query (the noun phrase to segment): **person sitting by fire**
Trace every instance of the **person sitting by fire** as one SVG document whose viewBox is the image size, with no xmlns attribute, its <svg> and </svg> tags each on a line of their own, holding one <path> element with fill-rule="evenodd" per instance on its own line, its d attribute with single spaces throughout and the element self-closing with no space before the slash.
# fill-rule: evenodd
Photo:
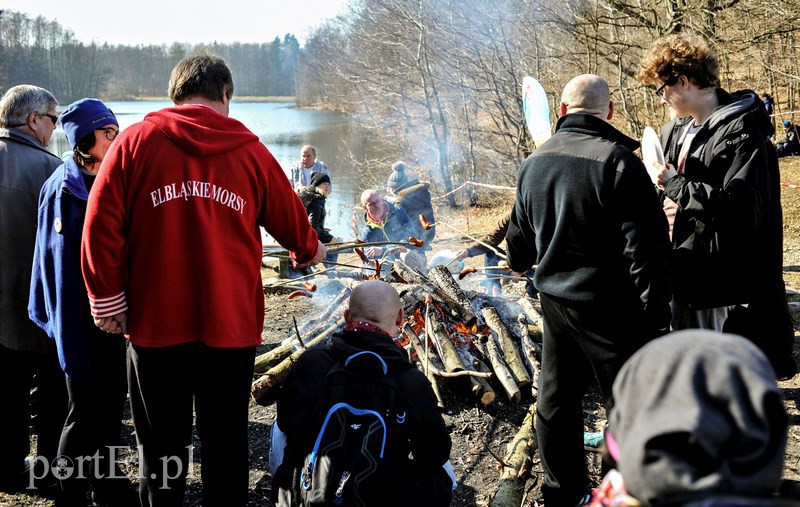
<svg viewBox="0 0 800 507">
<path fill-rule="evenodd" d="M 795 155 L 800 154 L 800 136 L 799 136 L 795 125 L 789 120 L 784 120 L 783 124 L 785 132 L 785 136 L 783 140 L 779 141 L 776 146 L 779 158 L 780 157 Z"/>
<path fill-rule="evenodd" d="M 365 225 L 359 238 L 366 243 L 381 242 L 408 242 L 409 238 L 416 234 L 416 228 L 407 213 L 402 209 L 395 206 L 384 198 L 375 189 L 368 189 L 361 194 L 361 203 L 365 210 Z M 383 246 L 369 246 L 363 251 L 369 260 L 393 260 L 397 257 L 410 267 L 424 273 L 427 262 L 423 248 L 406 245 L 400 246 L 389 245 Z"/>
<path fill-rule="evenodd" d="M 421 182 L 418 178 L 410 179 L 406 173 L 406 166 L 404 162 L 400 161 L 392 165 L 392 173 L 387 180 L 387 200 L 391 202 L 397 207 L 406 211 L 414 224 L 417 231 L 415 236 L 425 242 L 425 249 L 429 250 L 436 233 L 435 225 L 425 229 L 418 219 L 422 214 L 428 223 L 435 224 L 435 220 L 430 190 L 431 186 L 429 182 Z"/>
</svg>

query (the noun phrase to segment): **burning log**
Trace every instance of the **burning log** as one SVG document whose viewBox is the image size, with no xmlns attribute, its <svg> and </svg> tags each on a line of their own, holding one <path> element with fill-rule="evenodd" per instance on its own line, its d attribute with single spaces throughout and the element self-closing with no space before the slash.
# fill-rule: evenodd
<svg viewBox="0 0 800 507">
<path fill-rule="evenodd" d="M 426 316 L 426 325 L 425 323 L 426 334 L 433 343 L 442 362 L 446 371 L 450 372 L 463 371 L 465 368 L 456 350 L 454 345 L 446 333 L 443 325 L 436 316 L 434 312 L 429 312 Z"/>
<path fill-rule="evenodd" d="M 428 274 L 428 278 L 435 284 L 450 298 L 457 304 L 456 309 L 459 315 L 466 325 L 472 325 L 477 319 L 470 302 L 453 276 L 449 269 L 446 266 L 440 265 L 431 268 Z"/>
<path fill-rule="evenodd" d="M 516 382 L 509 369 L 502 357 L 500 349 L 494 337 L 490 336 L 487 341 L 486 345 L 488 356 L 495 374 L 497 378 L 500 382 L 509 398 L 512 403 L 518 403 L 521 398 L 521 394 Z"/>
<path fill-rule="evenodd" d="M 306 349 L 300 348 L 292 353 L 286 358 L 278 364 L 269 369 L 263 376 L 253 382 L 251 386 L 251 395 L 254 400 L 258 402 L 264 399 L 272 399 L 277 388 L 281 386 L 288 376 L 300 356 Z M 336 324 L 326 331 L 320 334 L 308 342 L 305 346 L 310 347 L 321 342 L 336 331 L 340 327 L 344 324 L 344 318 L 342 317 L 337 320 Z"/>
<path fill-rule="evenodd" d="M 436 284 L 426 277 L 411 268 L 401 261 L 396 259 L 392 266 L 392 272 L 395 277 L 408 283 L 416 284 L 422 287 L 426 291 L 430 293 L 433 297 L 447 306 L 453 316 L 463 318 L 462 315 L 468 317 L 463 319 L 467 325 L 471 325 L 476 321 L 476 317 L 469 304 L 466 308 L 462 308 L 462 303 L 455 299 Z M 451 280 L 453 275 L 450 275 Z"/>
<path fill-rule="evenodd" d="M 538 447 L 538 443 L 535 431 L 535 419 L 536 405 L 532 403 L 520 428 L 514 438 L 506 447 L 507 451 L 501 466 L 501 475 L 498 487 L 489 504 L 492 507 L 519 507 L 523 501 L 526 480 L 532 469 L 532 456 Z"/>
<path fill-rule="evenodd" d="M 517 347 L 514 343 L 510 332 L 502 320 L 496 309 L 492 307 L 485 307 L 480 311 L 489 328 L 496 334 L 498 341 L 506 362 L 517 386 L 521 388 L 528 386 L 531 382 L 530 377 L 522 361 L 521 355 Z"/>
</svg>

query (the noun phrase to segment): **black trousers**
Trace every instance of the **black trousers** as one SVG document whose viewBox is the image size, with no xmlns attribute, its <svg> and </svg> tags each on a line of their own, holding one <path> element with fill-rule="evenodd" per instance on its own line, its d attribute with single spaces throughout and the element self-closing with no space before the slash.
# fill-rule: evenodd
<svg viewBox="0 0 800 507">
<path fill-rule="evenodd" d="M 196 456 L 191 456 L 193 404 L 199 439 L 203 503 L 205 507 L 240 507 L 246 506 L 249 486 L 248 411 L 256 347 L 238 349 L 209 347 L 199 342 L 175 346 L 154 348 L 130 346 L 128 368 L 131 407 L 140 453 L 140 496 L 143 507 L 179 507 L 183 505 L 186 475 Z"/>
<path fill-rule="evenodd" d="M 89 339 L 89 370 L 85 376 L 67 379 L 69 398 L 69 410 L 61 435 L 58 454 L 70 459 L 75 468 L 74 473 L 60 480 L 62 495 L 59 506 L 85 506 L 85 496 L 90 482 L 94 491 L 105 498 L 112 494 L 114 490 L 127 485 L 129 481 L 116 464 L 116 452 L 114 448 L 120 445 L 121 423 L 127 391 L 126 360 L 127 341 L 120 335 L 112 335 L 93 330 Z M 80 471 L 77 467 L 80 459 L 84 463 Z"/>
<path fill-rule="evenodd" d="M 0 483 L 10 486 L 29 487 L 34 476 L 25 476 L 25 460 L 30 451 L 31 389 L 35 386 L 37 390 L 36 418 L 37 452 L 40 461 L 47 464 L 48 470 L 57 454 L 59 439 L 67 412 L 67 394 L 65 376 L 59 364 L 54 341 L 51 350 L 45 353 L 22 352 L 0 346 L 0 404 L 3 408 L 3 413 L 0 417 Z M 50 475 L 44 478 L 44 472 L 38 466 L 35 471 L 36 477 L 41 477 L 44 484 L 56 480 Z"/>
<path fill-rule="evenodd" d="M 589 488 L 583 445 L 584 423 L 582 409 L 583 398 L 591 382 L 596 378 L 608 409 L 611 399 L 611 386 L 624 361 L 654 336 L 644 331 L 636 312 L 597 304 L 574 307 L 568 306 L 545 294 L 540 293 L 544 324 L 543 337 L 543 354 L 540 374 L 536 421 L 540 457 L 545 473 L 545 483 L 542 489 L 544 502 L 547 507 L 572 507 Z"/>
</svg>

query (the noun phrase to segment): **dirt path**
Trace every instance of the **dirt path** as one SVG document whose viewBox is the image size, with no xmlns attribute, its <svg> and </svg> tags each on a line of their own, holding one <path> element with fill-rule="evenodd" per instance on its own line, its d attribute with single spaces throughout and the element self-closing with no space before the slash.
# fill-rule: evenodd
<svg viewBox="0 0 800 507">
<path fill-rule="evenodd" d="M 465 396 L 458 396 L 445 387 L 443 394 L 447 408 L 444 415 L 453 443 L 451 458 L 459 484 L 452 506 L 486 505 L 497 484 L 498 476 L 498 456 L 505 454 L 505 445 L 512 438 L 523 418 L 528 404 L 532 401 L 529 396 L 519 405 L 511 405 L 499 395 L 496 404 L 488 408 L 480 408 Z M 800 259 L 800 189 L 785 187 L 781 190 L 784 213 L 785 229 L 784 273 L 795 323 L 796 338 L 800 338 Z M 275 407 L 251 404 L 250 414 L 251 464 L 250 474 L 251 490 L 250 506 L 269 506 L 270 476 L 267 470 L 270 426 L 275 417 Z M 265 344 L 275 343 L 286 337 L 292 330 L 292 316 L 296 317 L 300 326 L 326 303 L 322 295 L 310 300 L 302 298 L 287 300 L 285 296 L 267 296 L 266 322 L 264 334 Z M 442 208 L 437 218 L 469 234 L 478 236 L 492 227 L 498 215 L 511 203 L 512 195 L 506 192 L 496 194 L 486 201 L 503 204 L 495 208 L 474 208 L 448 213 Z M 779 384 L 784 394 L 791 422 L 784 474 L 787 479 L 800 480 L 800 375 L 791 380 Z M 10 495 L 0 493 L 0 506 L 53 506 L 52 500 L 24 494 Z M 604 422 L 604 410 L 597 402 L 598 396 L 594 392 L 586 401 L 587 430 L 599 430 Z M 448 249 L 457 250 L 467 242 L 444 227 L 440 227 L 434 250 Z M 782 182 L 789 184 L 800 184 L 800 157 L 781 161 Z M 189 481 L 185 506 L 200 506 L 199 470 L 196 464 Z M 127 420 L 123 429 L 124 444 L 135 448 L 131 421 Z M 539 475 L 535 474 L 527 485 L 531 499 L 538 498 Z M 598 456 L 587 452 L 590 469 L 597 473 Z M 135 475 L 135 457 L 132 451 L 127 454 L 129 471 Z M 794 356 L 800 361 L 800 340 L 796 340 Z M 510 287 L 505 291 L 521 294 L 521 287 Z M 467 261 L 477 264 L 480 258 Z"/>
</svg>

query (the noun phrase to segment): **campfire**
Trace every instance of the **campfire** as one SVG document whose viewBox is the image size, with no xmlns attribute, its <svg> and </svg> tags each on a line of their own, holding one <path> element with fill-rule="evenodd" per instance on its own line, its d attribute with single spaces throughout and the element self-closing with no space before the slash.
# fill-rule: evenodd
<svg viewBox="0 0 800 507">
<path fill-rule="evenodd" d="M 440 407 L 444 408 L 441 387 L 451 388 L 454 393 L 469 393 L 486 406 L 496 401 L 496 389 L 502 390 L 511 402 L 518 403 L 527 391 L 536 396 L 541 352 L 541 318 L 535 300 L 525 296 L 513 303 L 502 297 L 493 297 L 463 289 L 446 266 L 436 266 L 425 276 L 396 259 L 391 269 L 392 283 L 399 292 L 407 320 L 395 342 L 407 351 L 409 358 L 428 378 L 439 401 Z M 279 346 L 256 358 L 255 372 L 258 376 L 253 383 L 251 392 L 254 399 L 262 403 L 273 400 L 279 387 L 285 380 L 293 365 L 306 348 L 326 340 L 344 326 L 343 310 L 351 289 L 345 286 L 325 308 L 321 315 L 298 327 Z M 290 296 L 297 297 L 296 290 L 304 290 L 309 297 L 312 291 L 301 285 L 293 284 L 285 288 L 294 291 Z M 361 282 L 356 279 L 345 279 L 351 285 Z"/>
</svg>

